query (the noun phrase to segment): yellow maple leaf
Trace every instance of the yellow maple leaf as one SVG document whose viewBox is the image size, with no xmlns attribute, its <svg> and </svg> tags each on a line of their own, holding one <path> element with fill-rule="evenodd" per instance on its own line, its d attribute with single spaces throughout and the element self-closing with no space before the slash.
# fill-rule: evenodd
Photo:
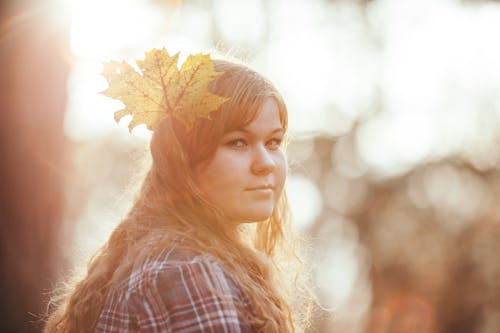
<svg viewBox="0 0 500 333">
<path fill-rule="evenodd" d="M 126 107 L 115 112 L 115 119 L 117 123 L 123 116 L 131 114 L 133 118 L 128 127 L 130 132 L 135 126 L 145 123 L 148 129 L 153 130 L 167 116 L 174 116 L 181 120 L 189 130 L 198 117 L 210 118 L 209 113 L 216 110 L 228 99 L 208 92 L 208 84 L 222 73 L 214 70 L 214 65 L 209 55 L 198 54 L 190 55 L 179 70 L 177 66 L 179 53 L 171 57 L 165 48 L 161 50 L 153 49 L 146 53 L 145 59 L 135 61 L 140 71 L 136 71 L 132 66 L 125 62 L 112 61 L 104 64 L 102 75 L 106 78 L 109 84 L 109 88 L 101 93 L 105 96 L 122 101 Z"/>
</svg>

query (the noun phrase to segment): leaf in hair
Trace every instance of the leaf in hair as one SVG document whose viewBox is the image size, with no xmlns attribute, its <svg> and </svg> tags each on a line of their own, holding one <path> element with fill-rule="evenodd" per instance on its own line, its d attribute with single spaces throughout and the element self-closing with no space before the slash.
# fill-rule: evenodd
<svg viewBox="0 0 500 333">
<path fill-rule="evenodd" d="M 125 104 L 124 108 L 115 112 L 115 118 L 117 122 L 126 115 L 132 115 L 132 119 L 128 127 L 130 132 L 136 126 L 144 123 L 149 130 L 154 130 L 166 116 L 173 116 L 180 120 L 190 129 L 198 117 L 210 118 L 210 112 L 216 110 L 228 99 L 208 92 L 208 84 L 222 73 L 215 71 L 213 62 L 208 55 L 198 54 L 189 56 L 179 70 L 177 66 L 179 53 L 171 57 L 165 48 L 161 50 L 153 49 L 146 53 L 145 59 L 135 61 L 140 71 L 136 71 L 131 65 L 125 62 L 112 61 L 104 64 L 103 76 L 108 80 L 109 88 L 101 93 L 108 97 L 119 100 Z"/>
</svg>

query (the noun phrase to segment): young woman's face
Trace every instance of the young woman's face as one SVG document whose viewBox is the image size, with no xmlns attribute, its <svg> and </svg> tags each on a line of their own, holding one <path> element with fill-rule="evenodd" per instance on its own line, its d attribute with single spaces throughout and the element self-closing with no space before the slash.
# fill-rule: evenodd
<svg viewBox="0 0 500 333">
<path fill-rule="evenodd" d="M 267 98 L 253 121 L 243 128 L 226 133 L 221 139 L 212 159 L 196 168 L 195 175 L 198 184 L 212 202 L 222 210 L 231 222 L 237 223 L 262 221 L 270 217 L 283 189 L 286 176 L 286 159 L 281 147 L 284 133 L 280 119 L 278 106 L 274 98 Z"/>
</svg>

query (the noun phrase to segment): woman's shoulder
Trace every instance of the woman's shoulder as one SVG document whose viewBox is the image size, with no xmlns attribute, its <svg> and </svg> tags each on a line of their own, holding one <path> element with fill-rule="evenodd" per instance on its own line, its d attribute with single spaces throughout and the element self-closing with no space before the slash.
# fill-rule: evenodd
<svg viewBox="0 0 500 333">
<path fill-rule="evenodd" d="M 171 328 L 188 329 L 203 328 L 233 332 L 247 332 L 251 331 L 247 320 L 251 314 L 255 315 L 255 311 L 250 300 L 222 264 L 212 256 L 205 254 L 200 255 L 192 252 L 176 248 L 172 248 L 150 256 L 136 263 L 127 279 L 110 290 L 104 310 L 102 320 L 114 320 L 126 318 L 134 318 L 135 325 L 142 328 L 152 327 L 164 329 Z M 120 304 L 115 304 L 118 299 Z"/>
<path fill-rule="evenodd" d="M 206 254 L 201 254 L 188 250 L 177 247 L 173 247 L 152 255 L 148 255 L 134 264 L 130 277 L 131 282 L 141 282 L 153 283 L 159 279 L 177 276 L 185 279 L 191 276 L 202 277 L 206 271 L 210 271 L 214 276 L 221 279 L 228 277 L 228 274 L 219 262 L 213 256 Z"/>
<path fill-rule="evenodd" d="M 162 290 L 166 288 L 179 290 L 186 289 L 191 290 L 195 288 L 202 292 L 210 293 L 214 291 L 221 292 L 227 295 L 233 295 L 237 297 L 243 297 L 241 289 L 235 279 L 221 263 L 220 261 L 213 256 L 205 253 L 201 254 L 179 246 L 173 246 L 155 253 L 147 249 L 144 250 L 144 254 L 139 257 L 134 263 L 130 272 L 123 280 L 112 288 L 114 292 L 130 294 L 136 294 L 141 296 L 154 290 Z"/>
</svg>

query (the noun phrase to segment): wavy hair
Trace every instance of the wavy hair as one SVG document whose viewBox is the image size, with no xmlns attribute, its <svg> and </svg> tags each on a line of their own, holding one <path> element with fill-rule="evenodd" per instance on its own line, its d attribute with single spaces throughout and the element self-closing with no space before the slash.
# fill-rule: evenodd
<svg viewBox="0 0 500 333">
<path fill-rule="evenodd" d="M 150 145 L 152 164 L 128 214 L 115 228 L 107 241 L 90 260 L 85 277 L 64 290 L 57 290 L 51 301 L 53 312 L 49 315 L 44 333 L 77 333 L 93 332 L 105 300 L 108 289 L 128 275 L 134 263 L 143 259 L 144 254 L 155 255 L 175 244 L 195 254 L 209 254 L 216 258 L 232 275 L 253 302 L 257 315 L 250 320 L 262 332 L 295 332 L 300 322 L 307 322 L 307 315 L 293 315 L 290 290 L 297 279 L 291 279 L 289 273 L 296 277 L 301 261 L 295 253 L 295 240 L 291 231 L 288 203 L 285 192 L 280 197 L 270 218 L 257 224 L 240 225 L 236 234 L 230 234 L 219 224 L 224 214 L 206 198 L 196 184 L 193 171 L 196 166 L 212 157 L 222 136 L 229 131 L 244 127 L 254 119 L 265 99 L 271 97 L 277 101 L 282 127 L 287 130 L 287 110 L 282 97 L 270 82 L 254 71 L 243 65 L 215 59 L 215 69 L 223 73 L 209 87 L 211 92 L 231 98 L 217 110 L 211 113 L 211 119 L 199 118 L 189 132 L 174 117 L 167 117 L 154 132 Z M 190 239 L 185 243 L 178 243 L 178 239 Z M 299 265 L 290 265 L 291 260 Z"/>
</svg>

